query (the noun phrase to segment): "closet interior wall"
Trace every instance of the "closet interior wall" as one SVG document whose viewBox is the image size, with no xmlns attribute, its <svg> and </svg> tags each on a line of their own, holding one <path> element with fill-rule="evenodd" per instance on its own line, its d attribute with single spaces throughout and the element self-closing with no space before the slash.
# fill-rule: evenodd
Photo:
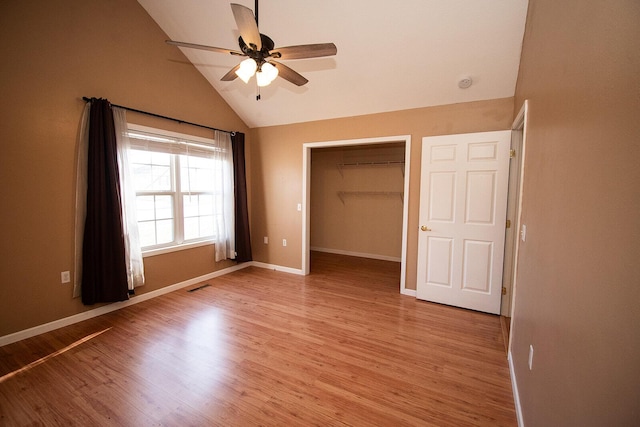
<svg viewBox="0 0 640 427">
<path fill-rule="evenodd" d="M 388 143 L 353 147 L 337 147 L 313 149 L 311 159 L 311 227 L 310 231 L 311 249 L 364 257 L 397 261 L 401 260 L 403 195 L 404 183 L 404 160 L 405 150 L 404 143 Z"/>
</svg>

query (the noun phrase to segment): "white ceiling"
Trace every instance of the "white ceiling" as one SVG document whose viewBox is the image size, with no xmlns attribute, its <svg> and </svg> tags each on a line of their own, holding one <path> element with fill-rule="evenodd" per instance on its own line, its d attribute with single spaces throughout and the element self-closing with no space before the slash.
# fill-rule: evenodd
<svg viewBox="0 0 640 427">
<path fill-rule="evenodd" d="M 213 52 L 181 48 L 184 53 L 250 128 L 351 116 L 514 96 L 528 0 L 324 0 L 315 2 L 296 0 L 263 0 L 259 5 L 259 30 L 273 39 L 276 47 L 304 44 L 334 42 L 338 51 L 335 57 L 282 61 L 310 80 L 305 86 L 298 87 L 280 78 L 269 86 L 261 89 L 261 101 L 256 101 L 255 77 L 247 85 L 239 79 L 224 83 L 219 79 L 239 61 L 237 57 Z M 235 2 L 254 9 L 254 0 L 137 0 L 171 39 L 238 50 L 238 33 L 229 3 Z M 474 83 L 469 89 L 459 89 L 457 82 L 468 75 Z"/>
</svg>

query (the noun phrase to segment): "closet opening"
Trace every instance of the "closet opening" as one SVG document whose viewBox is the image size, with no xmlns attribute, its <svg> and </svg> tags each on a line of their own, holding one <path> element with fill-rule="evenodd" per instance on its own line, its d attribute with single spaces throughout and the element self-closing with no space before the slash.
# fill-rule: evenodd
<svg viewBox="0 0 640 427">
<path fill-rule="evenodd" d="M 410 136 L 312 143 L 304 144 L 304 169 L 303 173 L 305 193 L 303 197 L 303 271 L 305 275 L 313 271 L 312 254 L 330 254 L 354 257 L 352 261 L 376 260 L 398 263 L 400 272 L 398 280 L 400 291 L 404 294 L 405 278 L 408 190 L 410 154 Z"/>
</svg>

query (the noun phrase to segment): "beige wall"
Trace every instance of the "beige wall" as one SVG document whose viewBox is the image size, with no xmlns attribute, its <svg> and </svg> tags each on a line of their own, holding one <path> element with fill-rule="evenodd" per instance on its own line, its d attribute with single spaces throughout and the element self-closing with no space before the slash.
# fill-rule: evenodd
<svg viewBox="0 0 640 427">
<path fill-rule="evenodd" d="M 410 110 L 281 126 L 252 129 L 252 235 L 252 247 L 255 260 L 298 269 L 302 268 L 301 244 L 302 222 L 301 213 L 297 211 L 297 204 L 302 202 L 302 150 L 303 143 L 407 135 L 412 136 L 410 173 L 409 204 L 406 285 L 407 289 L 415 289 L 416 277 L 421 140 L 423 136 L 451 134 L 510 129 L 513 119 L 513 98 L 500 99 Z M 264 245 L 263 236 L 270 236 L 270 242 L 281 243 Z M 282 238 L 288 239 L 288 247 L 281 247 Z"/>
<path fill-rule="evenodd" d="M 115 103 L 220 128 L 248 132 L 247 127 L 177 49 L 164 43 L 166 36 L 136 1 L 128 0 L 3 1 L 0 6 L 0 55 L 3 59 L 0 69 L 0 113 L 3 118 L 0 133 L 1 144 L 0 165 L 2 243 L 0 247 L 0 336 L 18 331 L 87 310 L 78 299 L 73 299 L 71 284 L 60 284 L 60 271 L 73 270 L 74 182 L 76 139 L 85 96 L 104 97 Z M 147 285 L 138 290 L 143 293 L 214 271 L 226 265 L 213 262 L 213 251 L 211 246 L 146 259 Z M 201 130 L 162 120 L 151 120 L 144 116 L 129 114 L 130 121 L 186 133 L 202 134 Z"/>
<path fill-rule="evenodd" d="M 383 144 L 350 147 L 316 148 L 312 150 L 310 218 L 310 248 L 354 255 L 394 260 L 400 260 L 402 252 L 402 234 L 405 144 L 387 143 Z"/>
<path fill-rule="evenodd" d="M 638 1 L 531 0 L 516 95 L 516 108 L 526 99 L 531 103 L 524 187 L 523 220 L 527 227 L 527 241 L 521 245 L 514 317 L 512 352 L 525 426 L 623 426 L 640 425 L 640 237 L 640 86 L 638 82 L 640 67 L 640 5 Z M 527 368 L 528 346 L 534 345 L 533 371 Z"/>
</svg>

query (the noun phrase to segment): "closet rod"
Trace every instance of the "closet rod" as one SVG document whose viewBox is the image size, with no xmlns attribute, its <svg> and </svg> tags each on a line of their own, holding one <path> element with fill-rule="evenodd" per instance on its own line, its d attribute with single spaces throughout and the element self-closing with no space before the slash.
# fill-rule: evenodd
<svg viewBox="0 0 640 427">
<path fill-rule="evenodd" d="M 143 114 L 155 117 L 173 121 L 183 124 L 185 124 L 203 128 L 211 130 L 223 132 L 235 135 L 235 131 L 224 130 L 208 126 L 186 121 L 166 116 L 144 111 L 124 106 L 114 104 L 110 104 L 114 107 L 125 109 L 125 110 Z M 93 98 L 83 97 L 82 99 L 86 102 L 90 102 Z"/>
</svg>

